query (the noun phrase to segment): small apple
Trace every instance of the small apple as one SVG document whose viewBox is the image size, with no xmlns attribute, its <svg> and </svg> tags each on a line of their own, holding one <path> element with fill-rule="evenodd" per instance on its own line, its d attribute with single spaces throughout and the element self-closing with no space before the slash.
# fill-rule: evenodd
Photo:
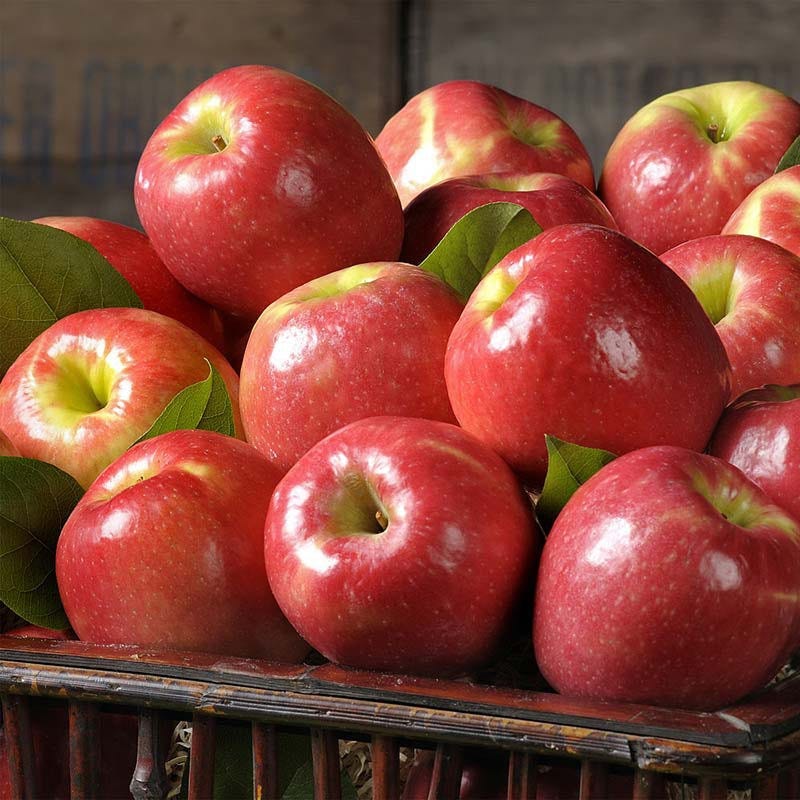
<svg viewBox="0 0 800 800">
<path fill-rule="evenodd" d="M 452 406 L 460 425 L 495 450 L 533 485 L 542 485 L 547 468 L 546 433 L 585 446 L 602 448 L 618 454 L 655 444 L 672 444 L 703 450 L 730 396 L 730 366 L 718 334 L 688 287 L 657 257 L 618 232 L 592 225 L 577 224 L 554 227 L 513 251 L 486 275 L 473 293 L 450 338 L 446 355 L 445 376 Z"/>
<path fill-rule="evenodd" d="M 681 244 L 663 254 L 661 259 L 687 283 L 716 327 L 732 366 L 732 398 L 746 391 L 769 383 L 780 384 L 800 383 L 800 326 L 796 322 L 800 317 L 800 258 L 778 246 L 762 239 L 750 236 L 714 235 Z"/>
<path fill-rule="evenodd" d="M 118 223 L 96 218 L 76 216 L 53 216 L 36 219 L 32 221 L 63 230 L 80 238 L 92 245 L 128 282 L 142 301 L 144 307 L 175 319 L 192 329 L 219 348 L 222 344 L 222 328 L 219 316 L 215 310 L 185 290 L 166 268 L 145 235 L 132 228 Z"/>
<path fill-rule="evenodd" d="M 537 663 L 547 681 L 561 694 L 601 699 L 716 711 L 768 683 L 800 642 L 800 523 L 778 507 L 739 471 L 720 459 L 673 447 L 655 447 L 627 454 L 602 469 L 577 490 L 556 520 L 546 542 L 540 564 L 534 608 L 533 636 Z"/>
<path fill-rule="evenodd" d="M 610 213 L 599 199 L 586 187 L 570 178 L 552 173 L 498 173 L 446 180 L 421 192 L 404 210 L 406 231 L 401 259 L 418 265 L 434 248 L 455 223 L 468 212 L 484 204 L 495 202 L 515 203 L 528 209 L 541 227 L 547 229 L 561 224 L 582 222 L 598 224 L 613 229 L 617 227 Z"/>
<path fill-rule="evenodd" d="M 404 206 L 423 190 L 443 180 L 456 177 L 501 172 L 533 173 L 550 172 L 566 175 L 593 190 L 595 185 L 593 169 L 589 155 L 577 135 L 567 123 L 550 111 L 495 87 L 475 81 L 456 80 L 435 85 L 416 95 L 388 121 L 376 139 L 376 145 L 388 168 Z"/>
<path fill-rule="evenodd" d="M 463 308 L 462 302 L 441 279 L 414 266 L 392 262 L 358 265 L 321 277 L 287 294 L 264 311 L 249 338 L 241 370 L 241 412 L 247 439 L 284 473 L 318 441 L 348 423 L 370 416 L 388 415 L 422 417 L 455 423 L 444 380 L 444 358 L 448 337 Z"/>
<path fill-rule="evenodd" d="M 685 89 L 662 96 L 638 111 L 624 126 L 612 144 L 603 166 L 599 192 L 622 232 L 659 254 L 685 241 L 720 233 L 729 217 L 750 191 L 771 175 L 786 150 L 800 132 L 800 103 L 775 90 L 752 82 L 730 81 Z"/>
<path fill-rule="evenodd" d="M 255 319 L 267 305 L 288 291 L 316 277 L 356 263 L 396 259 L 401 248 L 403 224 L 401 207 L 390 177 L 368 134 L 344 108 L 318 88 L 289 73 L 263 66 L 239 66 L 220 72 L 190 92 L 158 127 L 144 149 L 136 174 L 135 199 L 138 215 L 157 253 L 174 276 L 191 292 L 224 311 Z"/>
<path fill-rule="evenodd" d="M 509 468 L 494 453 L 455 425 L 428 420 L 394 417 L 376 417 L 351 423 L 314 446 L 284 477 L 272 498 L 265 531 L 265 558 L 270 584 L 280 607 L 305 640 L 331 661 L 359 668 L 439 675 L 464 673 L 489 661 L 508 629 L 517 605 L 532 578 L 532 569 L 540 544 L 534 529 L 530 505 Z"/>
<path fill-rule="evenodd" d="M 48 461 L 73 476 L 85 489 L 100 472 L 146 432 L 172 398 L 184 387 L 208 377 L 208 361 L 218 370 L 230 394 L 237 430 L 241 429 L 238 413 L 238 378 L 223 356 L 201 336 L 173 319 L 152 311 L 130 308 L 113 308 L 84 311 L 62 318 L 39 335 L 14 362 L 0 383 L 0 428 L 22 456 Z"/>
<path fill-rule="evenodd" d="M 800 165 L 783 170 L 768 178 L 751 192 L 734 211 L 722 230 L 726 234 L 741 234 L 757 236 L 772 241 L 800 257 Z"/>
<path fill-rule="evenodd" d="M 292 662 L 301 660 L 309 650 L 279 611 L 268 585 L 264 564 L 264 524 L 270 498 L 280 474 L 248 444 L 210 431 L 177 431 L 149 439 L 130 449 L 99 476 L 73 510 L 57 542 L 56 578 L 69 623 L 81 640 L 215 653 Z"/>
<path fill-rule="evenodd" d="M 800 520 L 800 384 L 788 387 L 772 386 L 749 392 L 727 409 L 719 424 L 709 449 L 710 453 L 733 464 L 764 491 L 776 503 Z"/>
</svg>

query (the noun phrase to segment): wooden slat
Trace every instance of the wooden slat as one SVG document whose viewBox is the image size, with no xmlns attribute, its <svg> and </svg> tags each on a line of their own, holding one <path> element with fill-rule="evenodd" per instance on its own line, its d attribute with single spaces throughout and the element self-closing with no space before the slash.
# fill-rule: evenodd
<svg viewBox="0 0 800 800">
<path fill-rule="evenodd" d="M 698 792 L 698 796 L 699 800 L 727 800 L 727 788 L 726 781 L 715 777 L 701 777 L 699 781 Z"/>
<path fill-rule="evenodd" d="M 607 797 L 607 765 L 594 761 L 584 759 L 581 764 L 579 800 L 605 800 Z"/>
<path fill-rule="evenodd" d="M 373 697 L 384 702 L 400 702 L 449 710 L 465 710 L 539 720 L 647 736 L 662 736 L 692 742 L 744 747 L 755 741 L 764 741 L 800 728 L 800 674 L 758 694 L 744 705 L 728 708 L 719 714 L 665 709 L 638 705 L 566 698 L 549 692 L 533 692 L 442 680 L 346 670 L 329 664 L 311 668 L 301 665 L 280 665 L 262 661 L 163 651 L 121 646 L 109 654 L 108 649 L 87 643 L 13 639 L 0 636 L 0 657 L 65 667 L 76 666 L 102 671 L 125 670 L 135 674 L 157 674 L 178 679 L 292 690 L 294 684 L 302 685 L 303 691 L 355 698 Z"/>
<path fill-rule="evenodd" d="M 99 752 L 98 727 L 98 711 L 96 705 L 70 700 L 68 713 L 69 723 L 69 756 L 70 796 L 71 800 L 93 800 L 98 797 Z"/>
<path fill-rule="evenodd" d="M 341 784 L 338 739 L 333 732 L 316 728 L 311 730 L 312 755 L 314 783 L 314 800 L 341 800 Z"/>
<path fill-rule="evenodd" d="M 757 782 L 752 791 L 751 800 L 778 800 L 779 796 L 778 791 L 778 777 L 775 773 L 765 776 Z M 784 794 L 779 800 L 790 800 Z"/>
<path fill-rule="evenodd" d="M 130 786 L 130 791 L 134 800 L 160 800 L 165 797 L 167 789 L 164 768 L 160 758 L 161 751 L 160 732 L 160 714 L 156 711 L 141 707 L 138 712 L 137 758 Z"/>
<path fill-rule="evenodd" d="M 787 768 L 780 771 L 779 776 L 779 797 L 784 798 L 800 798 L 800 760 L 796 766 Z"/>
<path fill-rule="evenodd" d="M 512 751 L 509 755 L 507 794 L 507 800 L 535 800 L 537 792 L 537 773 L 535 757 L 528 753 Z"/>
<path fill-rule="evenodd" d="M 38 796 L 38 788 L 36 784 L 30 719 L 29 700 L 25 697 L 2 694 L 3 723 L 9 772 L 11 796 L 28 800 Z"/>
<path fill-rule="evenodd" d="M 666 789 L 664 779 L 662 775 L 656 772 L 645 770 L 637 769 L 634 774 L 633 793 L 633 800 L 662 800 L 666 795 Z"/>
<path fill-rule="evenodd" d="M 207 715 L 194 714 L 192 724 L 192 735 L 189 765 L 189 773 L 188 796 L 189 800 L 207 800 L 213 795 L 216 742 L 215 738 L 216 722 L 215 718 Z"/>
<path fill-rule="evenodd" d="M 399 747 L 396 739 L 392 737 L 378 736 L 373 736 L 371 744 L 373 792 L 373 800 L 399 800 L 400 791 L 399 766 Z"/>
<path fill-rule="evenodd" d="M 278 796 L 278 785 L 279 772 L 277 731 L 274 726 L 253 722 L 252 727 L 253 771 L 253 800 L 270 800 Z"/>
<path fill-rule="evenodd" d="M 439 743 L 436 749 L 430 787 L 427 800 L 458 800 L 462 773 L 462 753 L 461 748 L 450 744 Z"/>
</svg>

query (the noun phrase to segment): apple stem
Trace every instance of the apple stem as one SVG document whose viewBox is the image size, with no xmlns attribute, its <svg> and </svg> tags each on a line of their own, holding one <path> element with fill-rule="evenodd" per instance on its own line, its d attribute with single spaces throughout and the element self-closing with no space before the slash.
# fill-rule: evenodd
<svg viewBox="0 0 800 800">
<path fill-rule="evenodd" d="M 712 142 L 717 144 L 719 141 L 719 125 L 716 123 L 710 123 L 707 127 L 707 134 Z"/>
<path fill-rule="evenodd" d="M 381 510 L 377 510 L 375 514 L 375 518 L 378 524 L 382 531 L 386 530 L 388 526 L 389 522 L 387 517 L 385 513 Z"/>
<path fill-rule="evenodd" d="M 221 152 L 227 147 L 227 143 L 223 136 L 219 134 L 217 134 L 212 137 L 212 144 L 217 152 Z"/>
</svg>

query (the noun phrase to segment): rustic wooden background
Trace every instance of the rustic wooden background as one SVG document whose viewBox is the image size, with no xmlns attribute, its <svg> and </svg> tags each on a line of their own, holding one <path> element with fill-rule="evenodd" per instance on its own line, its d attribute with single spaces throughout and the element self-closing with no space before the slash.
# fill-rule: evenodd
<svg viewBox="0 0 800 800">
<path fill-rule="evenodd" d="M 548 107 L 565 117 L 585 140 L 598 170 L 608 145 L 625 120 L 648 100 L 673 89 L 724 79 L 754 79 L 800 97 L 800 0 L 567 0 L 147 0 L 8 0 L 0 5 L 0 212 L 21 218 L 50 214 L 91 214 L 136 224 L 130 188 L 137 157 L 154 126 L 191 87 L 223 67 L 241 63 L 265 63 L 283 67 L 314 81 L 342 102 L 374 133 L 406 97 L 439 80 L 467 77 L 487 81 Z"/>
</svg>

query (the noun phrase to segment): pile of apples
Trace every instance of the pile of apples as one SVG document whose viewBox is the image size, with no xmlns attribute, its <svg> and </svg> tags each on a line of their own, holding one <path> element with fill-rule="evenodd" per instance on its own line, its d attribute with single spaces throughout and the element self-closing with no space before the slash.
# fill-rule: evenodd
<svg viewBox="0 0 800 800">
<path fill-rule="evenodd" d="M 532 639 L 537 667 L 555 691 L 574 696 L 702 709 L 720 709 L 767 684 L 800 646 L 800 226 L 799 103 L 773 89 L 743 81 L 680 90 L 645 105 L 624 127 L 607 154 L 597 195 L 590 156 L 569 124 L 544 108 L 477 81 L 446 82 L 416 95 L 373 140 L 347 111 L 316 87 L 277 69 L 250 65 L 223 71 L 192 91 L 157 128 L 142 154 L 135 181 L 135 203 L 145 233 L 99 219 L 52 217 L 37 220 L 90 243 L 128 282 L 144 308 L 91 307 L 62 316 L 21 347 L 0 382 L 0 463 L 42 461 L 73 477 L 80 489 L 58 538 L 54 567 L 66 621 L 81 641 L 193 650 L 297 663 L 313 650 L 348 667 L 446 677 L 469 675 L 493 660 L 521 625 Z M 206 390 L 206 410 L 187 424 L 187 386 Z"/>
</svg>

